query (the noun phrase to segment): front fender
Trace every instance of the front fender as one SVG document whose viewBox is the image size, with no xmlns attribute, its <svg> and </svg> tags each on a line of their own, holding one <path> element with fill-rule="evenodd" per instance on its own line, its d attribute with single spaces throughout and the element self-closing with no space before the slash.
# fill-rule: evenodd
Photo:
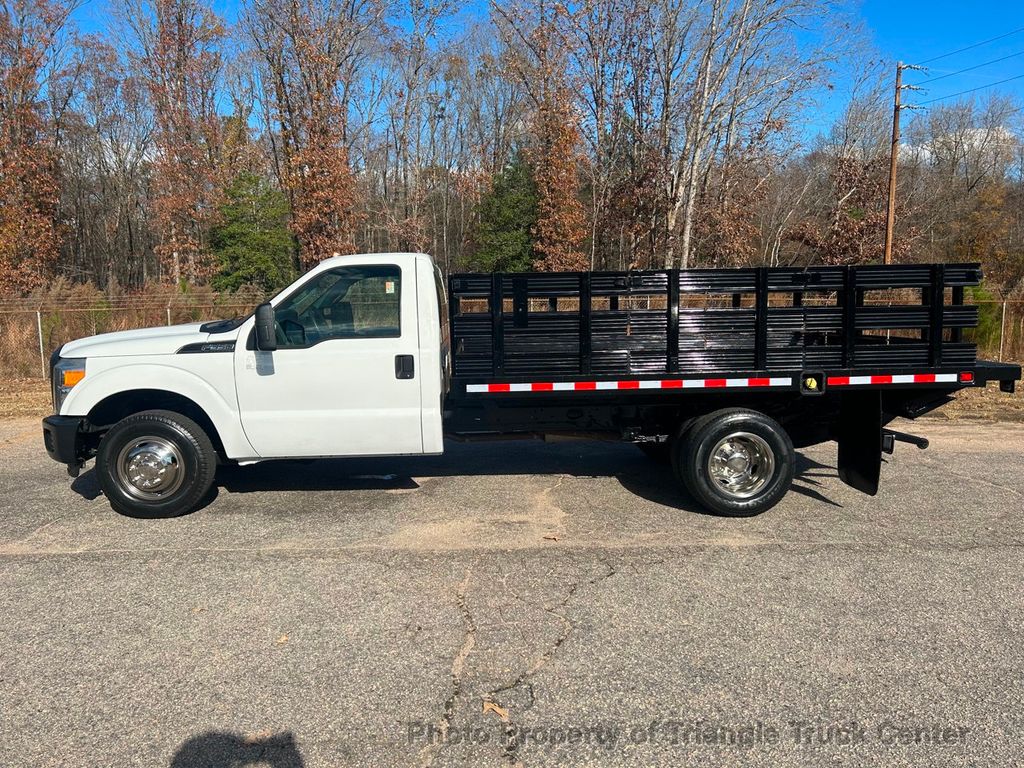
<svg viewBox="0 0 1024 768">
<path fill-rule="evenodd" d="M 256 453 L 244 435 L 236 405 L 231 355 L 210 354 L 206 355 L 187 355 L 189 365 L 200 365 L 211 368 L 206 377 L 169 363 L 161 362 L 126 362 L 122 359 L 115 362 L 102 358 L 90 359 L 87 364 L 87 375 L 68 394 L 61 408 L 61 415 L 86 416 L 98 404 L 110 396 L 138 390 L 160 390 L 183 396 L 195 402 L 209 417 L 217 431 L 228 458 L 256 458 Z"/>
</svg>

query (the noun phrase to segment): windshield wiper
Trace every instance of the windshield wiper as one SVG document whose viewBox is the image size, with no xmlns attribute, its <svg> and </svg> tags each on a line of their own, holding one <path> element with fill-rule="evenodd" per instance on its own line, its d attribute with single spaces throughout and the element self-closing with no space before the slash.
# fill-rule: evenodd
<svg viewBox="0 0 1024 768">
<path fill-rule="evenodd" d="M 241 316 L 229 319 L 210 321 L 200 326 L 199 331 L 203 333 L 209 333 L 214 334 L 228 332 L 237 329 L 244 321 L 247 317 Z"/>
</svg>

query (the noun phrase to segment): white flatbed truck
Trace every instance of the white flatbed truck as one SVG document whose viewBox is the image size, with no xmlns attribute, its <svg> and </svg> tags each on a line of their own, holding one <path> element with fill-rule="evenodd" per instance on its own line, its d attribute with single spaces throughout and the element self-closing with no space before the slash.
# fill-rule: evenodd
<svg viewBox="0 0 1024 768">
<path fill-rule="evenodd" d="M 1011 393 L 1022 372 L 1019 366 L 981 361 L 961 331 L 977 324 L 977 308 L 964 303 L 964 288 L 982 280 L 977 264 L 670 270 L 636 272 L 457 274 L 445 281 L 429 255 L 414 253 L 344 255 L 325 260 L 248 317 L 99 335 L 66 343 L 51 356 L 54 414 L 42 420 L 47 453 L 75 474 L 93 457 L 101 488 L 115 511 L 135 517 L 171 517 L 193 510 L 209 490 L 219 464 L 301 458 L 441 454 L 446 436 L 462 439 L 559 435 L 623 439 L 671 462 L 680 481 L 702 505 L 724 515 L 752 515 L 774 506 L 788 490 L 794 473 L 795 447 L 836 439 L 842 479 L 870 495 L 878 489 L 881 455 L 901 439 L 924 446 L 925 440 L 885 429 L 895 416 L 914 418 L 948 402 L 955 391 L 996 381 Z M 878 305 L 864 300 L 875 291 L 915 296 L 913 303 Z"/>
</svg>

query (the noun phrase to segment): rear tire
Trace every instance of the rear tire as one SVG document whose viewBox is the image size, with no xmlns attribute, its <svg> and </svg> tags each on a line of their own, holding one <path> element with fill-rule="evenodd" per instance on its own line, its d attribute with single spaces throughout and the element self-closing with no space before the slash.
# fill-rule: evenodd
<svg viewBox="0 0 1024 768">
<path fill-rule="evenodd" d="M 724 409 L 699 418 L 692 424 L 684 437 L 676 441 L 673 452 L 673 466 L 679 478 L 693 497 L 703 506 L 720 515 L 737 517 L 758 515 L 778 503 L 789 490 L 794 475 L 795 453 L 792 442 L 784 429 L 773 419 L 759 412 L 745 409 Z"/>
<path fill-rule="evenodd" d="M 172 411 L 152 410 L 126 417 L 108 430 L 99 444 L 96 467 L 99 483 L 112 508 L 124 516 L 149 519 L 176 517 L 192 511 L 211 487 L 217 464 L 217 454 L 208 435 L 191 419 Z"/>
</svg>

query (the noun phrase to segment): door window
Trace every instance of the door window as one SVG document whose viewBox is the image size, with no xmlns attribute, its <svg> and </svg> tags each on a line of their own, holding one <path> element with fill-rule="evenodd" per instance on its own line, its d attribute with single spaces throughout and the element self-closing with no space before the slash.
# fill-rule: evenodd
<svg viewBox="0 0 1024 768">
<path fill-rule="evenodd" d="M 401 270 L 397 265 L 370 265 L 334 268 L 318 275 L 275 307 L 278 348 L 307 347 L 331 339 L 376 338 L 395 338 L 401 335 L 400 320 Z"/>
</svg>

